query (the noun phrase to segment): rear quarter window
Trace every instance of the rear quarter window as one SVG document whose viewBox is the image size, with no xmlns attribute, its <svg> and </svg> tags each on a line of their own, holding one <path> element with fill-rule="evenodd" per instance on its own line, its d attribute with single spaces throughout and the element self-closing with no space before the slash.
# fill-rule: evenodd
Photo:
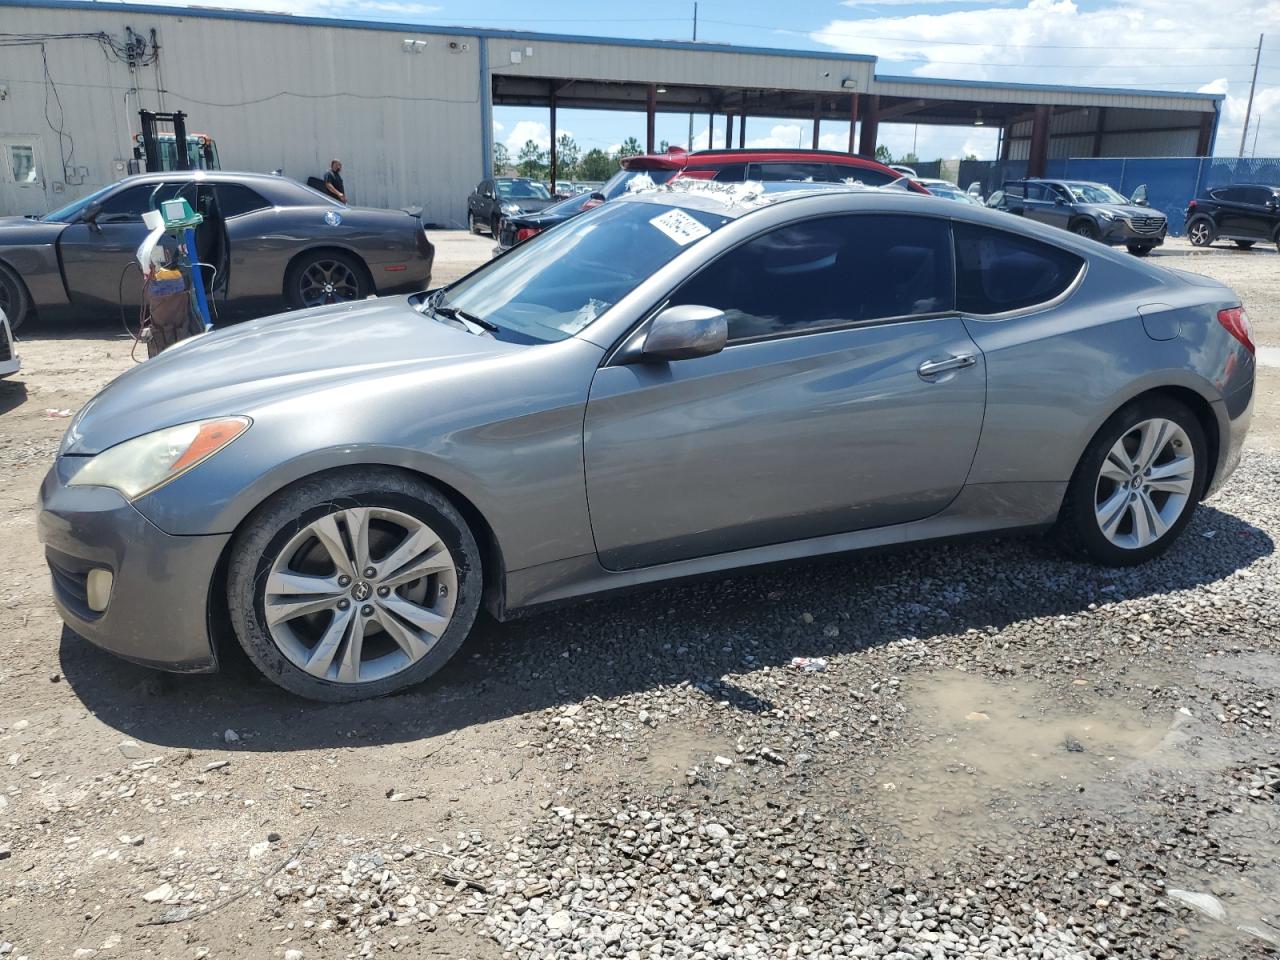
<svg viewBox="0 0 1280 960">
<path fill-rule="evenodd" d="M 956 307 L 963 313 L 979 316 L 991 315 L 1029 308 L 1053 300 L 1067 290 L 1083 268 L 1084 260 L 1075 254 L 1052 245 L 999 230 L 956 222 L 953 227 L 956 264 Z"/>
</svg>

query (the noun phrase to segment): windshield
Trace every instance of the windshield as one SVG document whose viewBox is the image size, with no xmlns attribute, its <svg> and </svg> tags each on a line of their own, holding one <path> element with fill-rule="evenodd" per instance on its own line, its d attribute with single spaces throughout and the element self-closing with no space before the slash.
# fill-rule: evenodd
<svg viewBox="0 0 1280 960">
<path fill-rule="evenodd" d="M 614 199 L 628 191 L 629 186 L 633 181 L 637 181 L 637 187 L 641 185 L 649 186 L 639 178 L 646 178 L 653 185 L 661 185 L 674 177 L 677 171 L 673 169 L 621 169 L 595 192 L 601 193 L 608 200 Z"/>
<path fill-rule="evenodd" d="M 948 199 L 965 201 L 967 202 L 971 199 L 957 187 L 949 183 L 944 183 L 924 182 L 925 187 L 931 194 Z"/>
<path fill-rule="evenodd" d="M 550 195 L 547 189 L 540 183 L 528 180 L 499 180 L 496 185 L 499 198 L 530 199 L 550 199 Z"/>
<path fill-rule="evenodd" d="M 1129 204 L 1128 200 L 1109 187 L 1099 184 L 1074 182 L 1064 184 L 1077 202 L 1108 204 Z"/>
<path fill-rule="evenodd" d="M 70 223 L 74 222 L 85 208 L 91 203 L 103 197 L 117 186 L 115 182 L 95 191 L 87 196 L 49 213 L 40 219 L 45 222 L 53 222 Z"/>
<path fill-rule="evenodd" d="M 496 326 L 495 336 L 527 342 L 552 342 L 568 338 L 587 326 L 675 256 L 732 219 L 722 213 L 644 202 L 631 201 L 604 205 L 516 247 L 443 291 L 431 308 L 453 310 Z"/>
</svg>

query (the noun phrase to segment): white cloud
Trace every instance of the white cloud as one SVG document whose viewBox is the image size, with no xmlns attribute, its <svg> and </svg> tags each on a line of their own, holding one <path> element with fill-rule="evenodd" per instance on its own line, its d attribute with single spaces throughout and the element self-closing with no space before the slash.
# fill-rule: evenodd
<svg viewBox="0 0 1280 960">
<path fill-rule="evenodd" d="M 842 51 L 873 54 L 881 58 L 880 73 L 907 72 L 920 76 L 1037 83 L 1126 87 L 1226 93 L 1218 139 L 1219 153 L 1234 153 L 1238 143 L 1258 33 L 1280 33 L 1280 4 L 1245 0 L 1217 0 L 1212 6 L 1212 34 L 1206 35 L 1206 7 L 1203 0 L 1104 0 L 1105 6 L 1084 8 L 1071 0 L 1028 0 L 1014 8 L 988 0 L 980 9 L 834 20 L 811 35 L 816 42 Z M 1258 155 L 1280 154 L 1280 123 L 1261 127 Z M 1280 88 L 1261 85 L 1254 106 L 1254 117 L 1280 106 Z M 1273 47 L 1263 51 L 1264 65 Z"/>
<path fill-rule="evenodd" d="M 513 154 L 517 153 L 527 141 L 532 140 L 541 148 L 545 150 L 550 147 L 550 129 L 547 123 L 531 120 L 519 120 L 504 141 L 508 148 Z M 574 133 L 563 128 L 557 128 L 557 137 L 567 135 L 572 137 Z"/>
</svg>

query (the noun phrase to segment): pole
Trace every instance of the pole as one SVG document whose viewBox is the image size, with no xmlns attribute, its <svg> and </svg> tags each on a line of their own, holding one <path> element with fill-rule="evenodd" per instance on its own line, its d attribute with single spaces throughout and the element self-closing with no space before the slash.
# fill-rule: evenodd
<svg viewBox="0 0 1280 960">
<path fill-rule="evenodd" d="M 692 152 L 693 148 L 693 134 L 694 114 L 690 112 L 688 119 L 687 149 Z M 695 0 L 693 7 L 693 23 L 692 40 L 697 42 L 698 4 Z M 713 146 L 709 142 L 708 147 Z"/>
<path fill-rule="evenodd" d="M 1245 149 L 1252 105 L 1255 91 L 1264 35 L 1260 34 L 1247 104 L 1238 157 L 1243 158 Z"/>
<path fill-rule="evenodd" d="M 549 165 L 550 192 L 553 198 L 556 194 L 556 182 L 558 173 L 557 140 L 557 118 L 556 85 L 557 81 L 551 79 L 550 84 L 549 110 L 550 132 Z"/>
<path fill-rule="evenodd" d="M 1254 128 L 1254 137 L 1253 146 L 1251 152 L 1252 157 L 1256 158 L 1257 154 L 1257 146 L 1261 125 L 1264 117 L 1260 115 L 1258 118 Z"/>
</svg>

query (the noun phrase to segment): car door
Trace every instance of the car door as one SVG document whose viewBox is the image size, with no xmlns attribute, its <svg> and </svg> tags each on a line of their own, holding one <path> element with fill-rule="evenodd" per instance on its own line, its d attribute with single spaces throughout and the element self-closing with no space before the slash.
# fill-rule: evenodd
<svg viewBox="0 0 1280 960">
<path fill-rule="evenodd" d="M 1238 238 L 1253 238 L 1257 236 L 1255 218 L 1248 204 L 1248 188 L 1244 186 L 1229 186 L 1215 191 L 1214 196 L 1219 201 L 1218 231 L 1223 237 Z"/>
<path fill-rule="evenodd" d="M 1024 215 L 1027 185 L 1019 183 L 1005 184 L 1003 191 L 996 191 L 1001 195 L 1000 206 L 1008 212 L 1018 215 Z"/>
<path fill-rule="evenodd" d="M 1267 206 L 1273 195 L 1271 189 L 1263 186 L 1243 186 L 1235 188 L 1241 192 L 1242 201 L 1240 217 L 1242 229 L 1249 238 L 1263 240 L 1270 239 L 1269 226 L 1273 211 Z"/>
<path fill-rule="evenodd" d="M 71 301 L 79 306 L 96 309 L 106 307 L 116 308 L 120 304 L 136 307 L 141 303 L 141 274 L 135 263 L 131 269 L 136 251 L 149 232 L 142 221 L 142 214 L 165 200 L 176 197 L 182 182 L 128 184 L 102 199 L 100 212 L 94 221 L 72 223 L 62 233 L 57 243 Z"/>
<path fill-rule="evenodd" d="M 591 523 L 601 563 L 609 569 L 627 569 L 921 519 L 943 509 L 962 488 L 978 441 L 985 400 L 985 362 L 953 308 L 953 267 L 948 222 L 925 216 L 853 214 L 820 218 L 772 230 L 730 251 L 686 281 L 666 303 L 706 305 L 726 311 L 730 342 L 719 354 L 680 361 L 603 366 L 593 380 L 585 420 L 584 449 Z"/>
</svg>

